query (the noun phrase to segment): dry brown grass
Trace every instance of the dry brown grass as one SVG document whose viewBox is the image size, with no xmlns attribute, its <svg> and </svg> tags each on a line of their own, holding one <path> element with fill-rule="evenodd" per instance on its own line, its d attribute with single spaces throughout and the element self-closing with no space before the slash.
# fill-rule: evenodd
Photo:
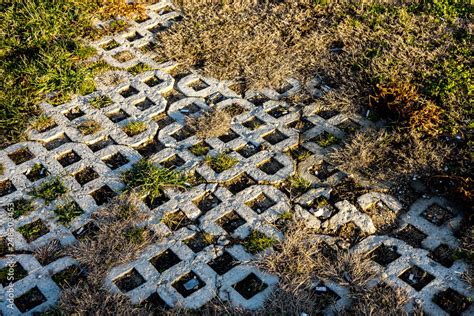
<svg viewBox="0 0 474 316">
<path fill-rule="evenodd" d="M 187 117 L 186 123 L 196 134 L 196 136 L 202 139 L 221 136 L 227 133 L 230 128 L 231 119 L 232 119 L 231 115 L 226 111 L 222 109 L 218 109 L 216 110 L 212 110 L 205 112 L 196 117 Z"/>
<path fill-rule="evenodd" d="M 159 237 L 152 235 L 149 231 L 144 230 L 140 240 L 132 239 L 126 234 L 144 219 L 144 215 L 138 212 L 135 201 L 136 196 L 130 195 L 117 198 L 109 205 L 94 215 L 94 220 L 100 230 L 92 237 L 80 240 L 78 244 L 64 250 L 64 253 L 72 257 L 78 261 L 81 267 L 87 271 L 87 277 L 77 285 L 66 290 L 62 294 L 58 305 L 60 310 L 67 314 L 91 314 L 96 315 L 111 314 L 130 315 L 139 310 L 133 306 L 125 296 L 112 294 L 103 287 L 104 279 L 109 269 L 116 265 L 132 260 L 147 246 Z"/>
<path fill-rule="evenodd" d="M 381 283 L 372 288 L 355 294 L 351 308 L 340 313 L 340 315 L 356 315 L 373 316 L 377 315 L 400 316 L 408 315 L 407 311 L 404 309 L 404 305 L 408 302 L 408 297 L 406 293 L 397 288 L 393 288 L 385 284 Z"/>
<path fill-rule="evenodd" d="M 442 171 L 442 168 L 452 148 L 440 142 L 428 141 L 415 134 L 390 133 L 385 131 L 366 130 L 358 132 L 342 147 L 334 150 L 331 154 L 333 161 L 346 171 L 353 174 L 368 177 L 374 180 L 386 180 L 393 181 L 414 174 L 423 175 Z"/>
</svg>

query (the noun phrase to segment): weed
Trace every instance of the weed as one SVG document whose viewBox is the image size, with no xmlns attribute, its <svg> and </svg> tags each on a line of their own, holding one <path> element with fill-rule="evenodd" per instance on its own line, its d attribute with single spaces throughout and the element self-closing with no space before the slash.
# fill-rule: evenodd
<svg viewBox="0 0 474 316">
<path fill-rule="evenodd" d="M 272 246 L 277 242 L 274 238 L 270 237 L 267 236 L 259 231 L 255 230 L 251 232 L 251 234 L 243 241 L 242 245 L 250 252 L 254 254 L 264 250 Z"/>
<path fill-rule="evenodd" d="M 292 213 L 287 211 L 288 212 L 285 212 L 281 214 L 280 213 L 279 219 L 286 221 L 288 220 L 292 220 L 293 218 L 293 217 Z"/>
<path fill-rule="evenodd" d="M 53 126 L 55 124 L 54 120 L 50 117 L 47 116 L 43 114 L 39 116 L 31 123 L 31 127 L 39 131 L 40 132 L 44 131 L 49 128 Z"/>
<path fill-rule="evenodd" d="M 146 229 L 142 227 L 135 227 L 137 228 L 133 228 L 126 232 L 126 236 L 131 243 L 134 244 L 139 244 L 144 242 L 146 233 L 147 233 Z"/>
<path fill-rule="evenodd" d="M 179 187 L 183 188 L 186 187 L 187 177 L 183 174 L 176 171 L 156 166 L 151 162 L 147 160 L 141 160 L 133 165 L 131 169 L 123 173 L 122 178 L 128 190 L 139 187 L 140 192 L 148 196 L 152 201 L 161 196 L 164 188 L 169 187 Z"/>
<path fill-rule="evenodd" d="M 201 143 L 199 143 L 189 148 L 190 152 L 194 155 L 198 156 L 202 156 L 206 155 L 209 151 L 209 147 Z"/>
<path fill-rule="evenodd" d="M 217 110 L 212 110 L 205 112 L 201 113 L 198 117 L 187 118 L 186 122 L 189 127 L 196 133 L 196 136 L 202 139 L 221 136 L 227 133 L 230 128 L 231 118 L 230 114 L 224 110 L 219 109 Z"/>
<path fill-rule="evenodd" d="M 64 185 L 60 177 L 55 177 L 50 180 L 41 184 L 40 186 L 34 189 L 32 193 L 34 197 L 41 198 L 45 200 L 48 204 L 59 197 L 68 192 L 68 189 Z"/>
<path fill-rule="evenodd" d="M 139 63 L 134 66 L 127 69 L 127 71 L 131 73 L 133 75 L 137 75 L 144 72 L 153 70 L 154 68 L 146 64 L 142 63 Z"/>
<path fill-rule="evenodd" d="M 45 227 L 41 220 L 37 220 L 35 221 L 30 223 L 22 226 L 17 229 L 18 232 L 29 242 L 33 241 L 34 240 L 43 235 L 49 231 L 47 227 Z"/>
<path fill-rule="evenodd" d="M 295 176 L 292 176 L 288 179 L 289 187 L 291 191 L 300 192 L 304 192 L 308 190 L 311 186 L 311 183 L 307 180 L 297 175 L 293 175 Z"/>
<path fill-rule="evenodd" d="M 58 222 L 64 225 L 69 225 L 72 221 L 75 218 L 83 213 L 82 209 L 78 206 L 76 202 L 72 201 L 58 206 L 54 211 L 54 212 L 58 217 Z"/>
<path fill-rule="evenodd" d="M 92 106 L 98 109 L 100 109 L 108 106 L 112 104 L 113 102 L 111 98 L 105 95 L 100 95 L 102 96 L 98 96 L 88 102 L 92 105 Z"/>
<path fill-rule="evenodd" d="M 13 218 L 16 219 L 21 216 L 31 213 L 34 209 L 33 204 L 31 200 L 21 199 L 14 202 Z"/>
<path fill-rule="evenodd" d="M 211 155 L 206 156 L 205 160 L 208 165 L 214 170 L 219 173 L 220 173 L 231 168 L 238 163 L 238 159 L 235 158 L 224 153 L 218 153 L 215 157 L 209 156 Z"/>
<path fill-rule="evenodd" d="M 0 164 L 0 175 L 3 175 L 4 173 L 4 168 L 3 164 Z"/>
<path fill-rule="evenodd" d="M 321 208 L 327 206 L 329 203 L 326 197 L 322 196 L 319 197 L 314 200 L 314 202 L 317 208 Z"/>
<path fill-rule="evenodd" d="M 318 145 L 324 148 L 328 147 L 339 142 L 339 139 L 334 135 L 330 133 L 324 133 L 320 135 L 319 136 L 317 141 L 316 141 Z"/>
<path fill-rule="evenodd" d="M 100 129 L 101 128 L 100 124 L 92 120 L 88 120 L 84 122 L 77 126 L 77 128 L 81 133 L 83 135 L 89 135 L 97 133 Z"/>
<path fill-rule="evenodd" d="M 125 133 L 130 137 L 135 136 L 143 132 L 147 129 L 147 125 L 145 122 L 139 121 L 132 121 L 128 123 L 122 128 Z"/>
</svg>

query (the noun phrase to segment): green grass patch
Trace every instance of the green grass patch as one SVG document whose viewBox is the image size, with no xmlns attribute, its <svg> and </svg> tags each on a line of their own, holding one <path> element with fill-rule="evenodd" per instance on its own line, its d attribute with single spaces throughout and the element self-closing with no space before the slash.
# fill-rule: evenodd
<svg viewBox="0 0 474 316">
<path fill-rule="evenodd" d="M 164 188 L 169 187 L 178 187 L 182 188 L 186 187 L 187 177 L 183 174 L 179 172 L 165 168 L 158 167 L 151 162 L 143 159 L 138 162 L 129 170 L 123 173 L 122 179 L 127 188 L 126 190 L 128 191 L 134 188 L 139 188 L 140 192 L 148 196 L 152 202 L 155 199 L 161 196 Z"/>
<path fill-rule="evenodd" d="M 246 238 L 242 244 L 247 250 L 253 254 L 257 253 L 266 249 L 274 245 L 277 241 L 276 239 L 267 236 L 259 231 L 254 230 L 247 238 Z"/>
<path fill-rule="evenodd" d="M 30 213 L 34 210 L 33 204 L 31 200 L 21 199 L 16 201 L 15 201 L 13 205 L 13 213 L 12 215 L 15 220 L 21 216 L 26 215 Z"/>
<path fill-rule="evenodd" d="M 133 75 L 137 75 L 144 72 L 153 70 L 154 68 L 146 64 L 142 63 L 139 63 L 127 69 L 128 73 L 129 72 Z"/>
<path fill-rule="evenodd" d="M 147 127 L 147 125 L 145 122 L 139 121 L 132 121 L 130 122 L 122 128 L 125 133 L 130 137 L 135 136 L 145 131 Z"/>
<path fill-rule="evenodd" d="M 88 102 L 92 105 L 92 106 L 98 109 L 100 109 L 108 106 L 112 104 L 113 103 L 112 99 L 108 96 L 102 95 L 103 96 L 98 96 Z"/>
<path fill-rule="evenodd" d="M 138 245 L 136 244 L 140 244 L 144 242 L 146 233 L 146 229 L 142 227 L 136 227 L 127 231 L 126 234 L 127 239 L 133 244 Z"/>
<path fill-rule="evenodd" d="M 203 143 L 199 143 L 189 148 L 189 150 L 193 155 L 198 156 L 202 156 L 206 155 L 209 151 L 209 147 L 203 144 Z"/>
<path fill-rule="evenodd" d="M 55 177 L 55 178 L 43 183 L 38 187 L 34 189 L 32 193 L 34 197 L 41 198 L 45 200 L 48 204 L 69 191 L 64 185 L 63 181 L 59 177 Z"/>
<path fill-rule="evenodd" d="M 59 206 L 54 210 L 54 212 L 57 216 L 57 218 L 58 222 L 66 226 L 70 224 L 74 218 L 81 215 L 83 212 L 81 208 L 79 206 L 75 201 L 71 201 L 71 202 L 66 203 Z"/>
<path fill-rule="evenodd" d="M 227 154 L 223 153 L 218 153 L 215 157 L 208 155 L 205 159 L 206 163 L 214 170 L 219 173 L 220 173 L 231 168 L 238 163 L 238 159 L 235 158 Z"/>
</svg>

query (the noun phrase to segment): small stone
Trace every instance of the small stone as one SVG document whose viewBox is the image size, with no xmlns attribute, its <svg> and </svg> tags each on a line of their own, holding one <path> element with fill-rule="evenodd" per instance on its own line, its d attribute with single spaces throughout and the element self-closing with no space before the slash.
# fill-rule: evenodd
<svg viewBox="0 0 474 316">
<path fill-rule="evenodd" d="M 328 289 L 324 286 L 319 286 L 314 289 L 318 292 L 326 292 L 327 290 Z"/>
<path fill-rule="evenodd" d="M 187 282 L 183 284 L 184 288 L 189 291 L 190 290 L 191 290 L 199 286 L 199 281 L 196 279 L 194 278 L 192 279 Z"/>
</svg>

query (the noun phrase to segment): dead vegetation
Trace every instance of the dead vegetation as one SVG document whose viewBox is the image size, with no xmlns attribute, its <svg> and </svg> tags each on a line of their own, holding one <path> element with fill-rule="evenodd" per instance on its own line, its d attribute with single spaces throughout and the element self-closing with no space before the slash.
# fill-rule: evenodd
<svg viewBox="0 0 474 316">
<path fill-rule="evenodd" d="M 130 230 L 135 229 L 137 224 L 144 220 L 144 215 L 139 213 L 133 196 L 120 196 L 109 205 L 94 215 L 94 221 L 98 228 L 97 232 L 80 240 L 77 244 L 63 251 L 78 261 L 82 269 L 86 270 L 86 277 L 75 286 L 65 289 L 62 293 L 58 306 L 61 311 L 67 314 L 118 314 L 123 315 L 135 313 L 139 309 L 133 306 L 125 296 L 112 294 L 102 286 L 107 272 L 114 266 L 134 259 L 141 251 L 153 241 L 155 241 L 160 237 L 152 235 L 149 230 L 142 230 L 140 238 L 130 238 Z"/>
<path fill-rule="evenodd" d="M 231 119 L 232 119 L 231 115 L 226 111 L 222 109 L 213 109 L 202 113 L 196 117 L 188 117 L 186 121 L 187 126 L 188 126 L 195 132 L 197 137 L 203 139 L 222 136 L 226 134 L 230 128 Z"/>
</svg>

